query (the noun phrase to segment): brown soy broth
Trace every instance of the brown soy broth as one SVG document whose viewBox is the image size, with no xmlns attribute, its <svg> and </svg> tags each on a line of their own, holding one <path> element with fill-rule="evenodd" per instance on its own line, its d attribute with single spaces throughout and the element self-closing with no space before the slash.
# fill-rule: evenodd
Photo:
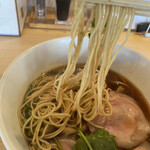
<svg viewBox="0 0 150 150">
<path fill-rule="evenodd" d="M 118 82 L 118 81 L 123 83 L 126 84 L 121 86 L 124 88 L 124 91 L 120 92 L 123 93 L 133 98 L 137 103 L 143 112 L 147 120 L 150 122 L 150 105 L 147 101 L 143 94 L 128 80 L 124 77 L 117 73 L 111 70 L 110 70 L 107 76 L 106 81 L 108 87 L 115 91 L 117 90 L 117 89 L 120 85 L 116 83 Z M 115 82 L 116 80 L 117 82 Z"/>
<path fill-rule="evenodd" d="M 147 120 L 150 122 L 150 105 L 147 101 L 143 94 L 134 86 L 131 82 L 121 75 L 111 70 L 108 73 L 107 77 L 106 78 L 107 87 L 113 89 L 111 90 L 117 91 L 120 85 L 124 90 L 120 92 L 123 93 L 133 98 L 137 103 L 143 112 Z M 50 73 L 51 75 L 60 73 L 61 74 L 65 71 L 66 67 L 67 66 L 61 66 L 56 68 L 55 68 L 48 72 L 48 74 Z M 83 69 L 84 65 L 85 64 L 77 64 L 77 67 L 75 71 L 75 75 L 78 71 L 78 69 Z M 121 83 L 123 83 L 123 85 L 119 84 L 117 84 L 118 82 Z"/>
<path fill-rule="evenodd" d="M 45 74 L 50 75 L 62 74 L 64 71 L 65 73 L 65 71 L 67 67 L 65 64 L 64 66 L 60 66 L 53 69 L 52 69 Z M 77 64 L 76 70 L 75 70 L 74 74 L 75 74 L 80 70 L 78 69 L 83 69 L 84 65 L 85 64 Z"/>
<path fill-rule="evenodd" d="M 123 93 L 133 98 L 137 103 L 143 112 L 147 120 L 150 122 L 150 106 L 144 96 L 131 82 L 121 75 L 111 70 L 110 70 L 107 75 L 106 80 L 107 88 L 110 88 L 115 91 L 119 90 L 118 89 L 121 85 L 121 91 L 117 91 L 120 92 Z M 45 73 L 45 76 L 50 76 L 48 75 L 54 76 L 58 74 L 63 74 L 63 71 L 64 73 L 67 66 L 65 65 L 63 66 L 62 66 L 52 69 Z M 85 64 L 77 64 L 76 70 L 75 70 L 74 74 L 75 74 L 80 70 L 78 69 L 83 69 L 84 65 Z M 125 150 L 127 149 L 119 148 L 117 149 L 120 150 Z M 98 68 L 99 70 L 99 67 Z"/>
</svg>

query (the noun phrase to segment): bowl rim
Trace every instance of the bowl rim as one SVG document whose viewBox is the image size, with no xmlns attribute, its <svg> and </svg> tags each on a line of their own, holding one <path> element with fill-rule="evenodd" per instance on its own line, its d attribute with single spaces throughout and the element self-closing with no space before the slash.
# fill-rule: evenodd
<svg viewBox="0 0 150 150">
<path fill-rule="evenodd" d="M 63 37 L 52 39 L 45 41 L 39 43 L 27 49 L 22 52 L 17 56 L 16 57 L 8 66 L 5 70 L 0 80 L 0 108 L 3 106 L 1 105 L 2 97 L 2 93 L 1 95 L 3 87 L 3 86 L 5 82 L 7 79 L 7 75 L 9 74 L 9 70 L 10 70 L 12 66 L 14 66 L 17 62 L 30 53 L 32 53 L 32 51 L 36 50 L 35 48 L 47 43 L 50 43 L 55 42 L 61 40 L 69 40 L 72 38 L 69 36 L 70 37 L 66 36 L 68 37 Z M 5 146 L 7 150 L 16 150 L 16 147 L 14 146 L 7 133 L 7 131 L 3 123 L 2 116 L 1 109 L 0 110 L 0 136 L 4 145 Z M 146 57 L 140 53 L 132 49 L 125 46 L 123 47 L 128 49 L 126 50 L 129 51 L 137 55 L 138 56 L 139 56 L 147 62 L 150 63 L 150 60 Z"/>
</svg>

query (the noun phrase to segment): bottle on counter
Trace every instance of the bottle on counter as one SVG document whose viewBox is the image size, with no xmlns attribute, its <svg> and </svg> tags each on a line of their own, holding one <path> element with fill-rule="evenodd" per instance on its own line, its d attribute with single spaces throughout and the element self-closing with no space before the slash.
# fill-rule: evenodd
<svg viewBox="0 0 150 150">
<path fill-rule="evenodd" d="M 46 4 L 45 0 L 35 0 L 35 13 L 36 17 L 40 18 L 41 17 L 45 17 L 46 15 Z"/>
<path fill-rule="evenodd" d="M 56 24 L 63 24 L 67 25 L 71 24 L 71 21 L 69 20 L 70 16 L 71 6 L 72 0 L 56 0 L 56 17 L 57 19 Z"/>
</svg>

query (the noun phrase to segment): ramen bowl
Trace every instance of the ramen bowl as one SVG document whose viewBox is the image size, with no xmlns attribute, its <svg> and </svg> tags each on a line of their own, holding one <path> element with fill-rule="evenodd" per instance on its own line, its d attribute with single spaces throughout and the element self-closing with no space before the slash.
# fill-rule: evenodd
<svg viewBox="0 0 150 150">
<path fill-rule="evenodd" d="M 69 45 L 70 38 L 60 38 L 58 39 L 50 40 L 35 46 L 26 51 L 16 58 L 9 66 L 3 75 L 0 82 L 0 134 L 3 141 L 5 145 L 8 150 L 28 150 L 27 144 L 21 132 L 21 129 L 18 120 L 17 113 L 18 107 L 22 104 L 25 93 L 30 83 L 40 75 L 40 74 L 58 66 L 65 65 L 67 62 L 67 53 Z M 111 69 L 118 73 L 122 75 L 134 84 L 141 92 L 145 97 L 150 104 L 150 91 L 149 93 L 150 85 L 150 61 L 141 55 L 134 51 L 128 48 L 124 47 L 120 52 L 117 57 L 115 61 L 111 67 Z M 83 43 L 81 52 L 80 57 L 78 63 L 85 63 L 87 56 L 88 38 L 85 38 Z"/>
</svg>

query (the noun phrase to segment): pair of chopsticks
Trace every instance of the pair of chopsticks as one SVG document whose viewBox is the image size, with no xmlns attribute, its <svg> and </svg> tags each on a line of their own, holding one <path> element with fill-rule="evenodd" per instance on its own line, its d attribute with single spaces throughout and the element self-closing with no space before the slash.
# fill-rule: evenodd
<svg viewBox="0 0 150 150">
<path fill-rule="evenodd" d="M 118 6 L 127 7 L 135 8 L 135 15 L 141 16 L 145 16 L 150 17 L 150 0 L 79 0 L 82 1 L 95 4 L 97 3 L 101 4 L 114 5 Z"/>
</svg>

